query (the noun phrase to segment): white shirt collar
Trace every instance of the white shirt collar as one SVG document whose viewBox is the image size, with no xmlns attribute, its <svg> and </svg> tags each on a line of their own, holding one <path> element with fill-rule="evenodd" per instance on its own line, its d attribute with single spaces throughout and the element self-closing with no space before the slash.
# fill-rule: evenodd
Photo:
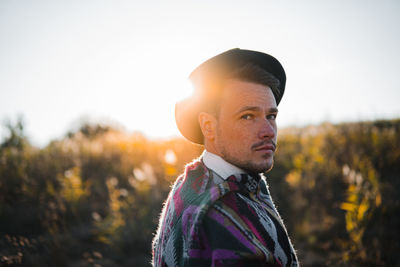
<svg viewBox="0 0 400 267">
<path fill-rule="evenodd" d="M 232 175 L 247 173 L 241 169 L 230 163 L 229 163 L 219 156 L 208 151 L 204 150 L 203 155 L 202 154 L 203 161 L 207 168 L 211 169 L 221 177 L 224 179 L 226 179 Z"/>
</svg>

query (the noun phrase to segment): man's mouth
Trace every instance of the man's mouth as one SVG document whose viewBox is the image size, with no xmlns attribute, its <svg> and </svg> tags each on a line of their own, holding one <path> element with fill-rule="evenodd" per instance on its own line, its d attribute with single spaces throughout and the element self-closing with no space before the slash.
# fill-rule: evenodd
<svg viewBox="0 0 400 267">
<path fill-rule="evenodd" d="M 267 152 L 269 151 L 274 152 L 276 150 L 276 146 L 273 141 L 267 141 L 269 142 L 264 141 L 263 142 L 254 144 L 252 147 L 253 150 L 258 151 Z"/>
</svg>

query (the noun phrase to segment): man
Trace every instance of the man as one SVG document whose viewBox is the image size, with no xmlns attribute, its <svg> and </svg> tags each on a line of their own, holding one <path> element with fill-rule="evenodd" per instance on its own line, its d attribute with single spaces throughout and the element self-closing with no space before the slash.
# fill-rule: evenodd
<svg viewBox="0 0 400 267">
<path fill-rule="evenodd" d="M 192 96 L 176 105 L 176 121 L 179 129 L 183 136 L 192 142 L 204 145 L 205 150 L 200 158 L 186 166 L 184 174 L 179 177 L 173 186 L 163 209 L 157 233 L 153 241 L 153 266 L 298 266 L 297 258 L 282 221 L 273 203 L 263 174 L 272 168 L 277 136 L 276 116 L 278 112 L 277 107 L 284 92 L 286 77 L 284 70 L 280 63 L 271 56 L 260 52 L 237 49 L 232 49 L 214 57 L 203 63 L 193 71 L 190 77 L 196 89 Z"/>
</svg>

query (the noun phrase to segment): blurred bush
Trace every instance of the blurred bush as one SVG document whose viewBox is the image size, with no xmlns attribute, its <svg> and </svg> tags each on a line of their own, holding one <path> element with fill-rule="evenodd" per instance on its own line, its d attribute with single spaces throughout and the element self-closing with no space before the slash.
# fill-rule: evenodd
<svg viewBox="0 0 400 267">
<path fill-rule="evenodd" d="M 156 228 L 160 211 L 171 184 L 183 169 L 185 164 L 201 154 L 203 148 L 178 138 L 164 141 L 149 140 L 140 134 L 128 134 L 109 126 L 84 124 L 79 130 L 67 134 L 64 139 L 55 141 L 40 149 L 30 145 L 23 132 L 23 123 L 19 121 L 15 125 L 7 124 L 9 135 L 0 143 L 0 265 L 11 266 L 150 266 L 151 254 L 151 241 Z M 280 133 L 274 169 L 267 175 L 275 201 L 286 223 L 303 266 L 400 266 L 400 261 L 395 256 L 399 250 L 400 202 L 399 182 L 400 166 L 400 120 L 332 125 L 328 124 L 302 128 L 284 129 Z"/>
</svg>

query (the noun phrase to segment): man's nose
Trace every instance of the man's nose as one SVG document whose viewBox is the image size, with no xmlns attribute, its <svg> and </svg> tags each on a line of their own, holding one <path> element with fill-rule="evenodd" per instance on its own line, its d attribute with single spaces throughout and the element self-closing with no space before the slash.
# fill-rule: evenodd
<svg viewBox="0 0 400 267">
<path fill-rule="evenodd" d="M 276 126 L 275 121 L 271 121 L 267 119 L 266 119 L 262 121 L 262 125 L 260 127 L 259 134 L 259 138 L 262 139 L 270 139 L 275 137 L 276 135 Z"/>
</svg>

